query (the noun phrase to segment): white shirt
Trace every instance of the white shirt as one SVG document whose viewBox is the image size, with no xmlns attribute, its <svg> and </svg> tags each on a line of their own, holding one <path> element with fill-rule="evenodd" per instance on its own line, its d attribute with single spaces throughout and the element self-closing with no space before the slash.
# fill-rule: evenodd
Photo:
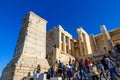
<svg viewBox="0 0 120 80">
<path fill-rule="evenodd" d="M 94 76 L 92 75 L 98 75 L 99 74 L 97 70 L 97 67 L 96 66 L 92 66 L 90 69 L 90 75 Z"/>
</svg>

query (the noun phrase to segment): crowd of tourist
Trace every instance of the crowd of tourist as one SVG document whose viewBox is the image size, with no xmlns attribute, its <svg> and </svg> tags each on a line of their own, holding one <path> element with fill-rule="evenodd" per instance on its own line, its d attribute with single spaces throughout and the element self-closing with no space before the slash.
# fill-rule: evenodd
<svg viewBox="0 0 120 80">
<path fill-rule="evenodd" d="M 114 48 L 116 52 L 120 53 L 120 44 L 117 43 Z"/>
<path fill-rule="evenodd" d="M 104 78 L 106 80 L 116 80 L 116 77 L 119 78 L 119 80 L 120 80 L 120 74 L 117 72 L 116 68 L 120 67 L 116 65 L 115 57 L 114 59 L 112 56 L 108 56 L 104 55 L 102 59 L 103 60 L 97 60 L 83 59 L 69 60 L 68 64 L 65 64 L 59 60 L 59 62 L 57 62 L 53 65 L 51 67 L 48 71 L 47 74 L 47 79 L 50 79 L 52 77 L 62 77 L 62 80 L 66 80 L 64 79 L 71 80 L 102 80 Z M 118 43 L 115 47 L 115 52 L 120 54 L 120 46 Z M 40 71 L 40 65 L 38 65 L 37 70 L 38 74 Z"/>
<path fill-rule="evenodd" d="M 120 80 L 120 75 L 116 70 L 117 66 L 118 67 L 115 62 L 116 62 L 114 58 L 113 57 L 104 55 L 102 60 L 98 61 L 86 59 L 84 61 L 83 59 L 77 60 L 72 60 L 70 59 L 68 64 L 65 64 L 60 61 L 55 63 L 48 71 L 47 78 L 49 79 L 51 77 L 62 77 L 63 80 L 65 80 L 66 77 L 67 79 L 68 80 L 73 80 L 71 79 L 76 80 L 102 80 L 103 77 L 106 80 L 114 80 L 116 79 L 116 75 Z M 120 44 L 116 44 L 115 48 L 114 46 L 116 53 L 120 53 Z M 110 78 L 107 77 L 110 76 Z"/>
<path fill-rule="evenodd" d="M 103 60 L 101 61 L 90 61 L 89 59 L 85 60 L 81 59 L 79 62 L 75 60 L 69 61 L 69 64 L 64 65 L 62 62 L 57 63 L 48 70 L 47 78 L 50 79 L 50 77 L 62 77 L 63 80 L 65 80 L 66 77 L 67 79 L 68 80 L 73 80 L 71 79 L 76 80 L 100 80 L 98 79 L 102 80 L 102 76 L 103 78 L 104 76 L 105 80 L 109 80 L 108 77 L 108 72 L 111 74 L 109 75 L 111 80 L 116 80 L 113 78 L 115 78 L 114 74 L 120 78 L 120 74 L 117 72 L 115 68 L 116 68 L 115 63 L 108 57 L 104 56 Z"/>
</svg>

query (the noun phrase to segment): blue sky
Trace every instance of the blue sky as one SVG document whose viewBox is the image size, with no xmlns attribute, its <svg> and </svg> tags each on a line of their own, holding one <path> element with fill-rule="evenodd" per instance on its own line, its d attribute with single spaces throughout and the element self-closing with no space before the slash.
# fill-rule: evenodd
<svg viewBox="0 0 120 80">
<path fill-rule="evenodd" d="M 77 37 L 77 33 L 76 30 L 78 27 L 82 27 L 90 34 L 96 34 L 100 33 L 100 25 L 105 24 L 108 30 L 115 29 L 113 28 L 118 28 L 120 25 L 120 1 L 118 0 L 76 0 L 0 0 L 0 42 L 0 76 L 3 69 L 12 58 L 13 56 L 16 43 L 18 35 L 19 32 L 22 24 L 21 21 L 25 14 L 31 11 L 35 12 L 37 14 L 48 21 L 47 28 L 47 30 L 49 30 L 55 26 L 60 24 L 61 25 L 62 25 L 64 29 L 73 35 L 73 37 Z"/>
</svg>

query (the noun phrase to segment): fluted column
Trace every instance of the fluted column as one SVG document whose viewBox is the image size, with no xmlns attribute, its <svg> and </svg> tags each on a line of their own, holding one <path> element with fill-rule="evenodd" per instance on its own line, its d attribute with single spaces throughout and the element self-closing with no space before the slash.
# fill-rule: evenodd
<svg viewBox="0 0 120 80">
<path fill-rule="evenodd" d="M 108 50 L 112 50 L 113 48 L 113 44 L 110 37 L 109 33 L 108 33 L 106 28 L 104 24 L 103 26 L 102 24 L 101 29 L 103 36 L 105 45 L 107 49 Z"/>
</svg>

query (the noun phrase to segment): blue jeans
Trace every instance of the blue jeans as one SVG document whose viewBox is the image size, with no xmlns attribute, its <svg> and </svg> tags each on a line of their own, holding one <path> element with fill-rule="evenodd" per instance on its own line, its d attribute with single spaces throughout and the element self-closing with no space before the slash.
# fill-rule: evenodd
<svg viewBox="0 0 120 80">
<path fill-rule="evenodd" d="M 108 78 L 107 78 L 105 73 L 103 72 L 104 73 L 100 73 L 100 80 L 102 80 L 102 76 L 106 79 L 104 80 L 108 80 Z"/>
<path fill-rule="evenodd" d="M 86 74 L 84 70 L 81 70 L 81 80 L 83 76 L 84 78 L 84 80 L 86 80 Z"/>
<path fill-rule="evenodd" d="M 77 80 L 81 80 L 83 79 L 78 77 L 79 74 L 76 75 Z"/>
<path fill-rule="evenodd" d="M 72 73 L 71 75 L 71 71 L 67 71 L 67 80 L 70 80 Z"/>
<path fill-rule="evenodd" d="M 120 74 L 116 72 L 118 71 L 115 70 L 115 68 L 111 68 L 110 70 L 109 68 L 111 80 L 114 80 L 114 74 L 118 76 L 120 79 Z"/>
<path fill-rule="evenodd" d="M 92 80 L 92 76 L 90 74 L 89 76 L 89 80 Z"/>
</svg>

